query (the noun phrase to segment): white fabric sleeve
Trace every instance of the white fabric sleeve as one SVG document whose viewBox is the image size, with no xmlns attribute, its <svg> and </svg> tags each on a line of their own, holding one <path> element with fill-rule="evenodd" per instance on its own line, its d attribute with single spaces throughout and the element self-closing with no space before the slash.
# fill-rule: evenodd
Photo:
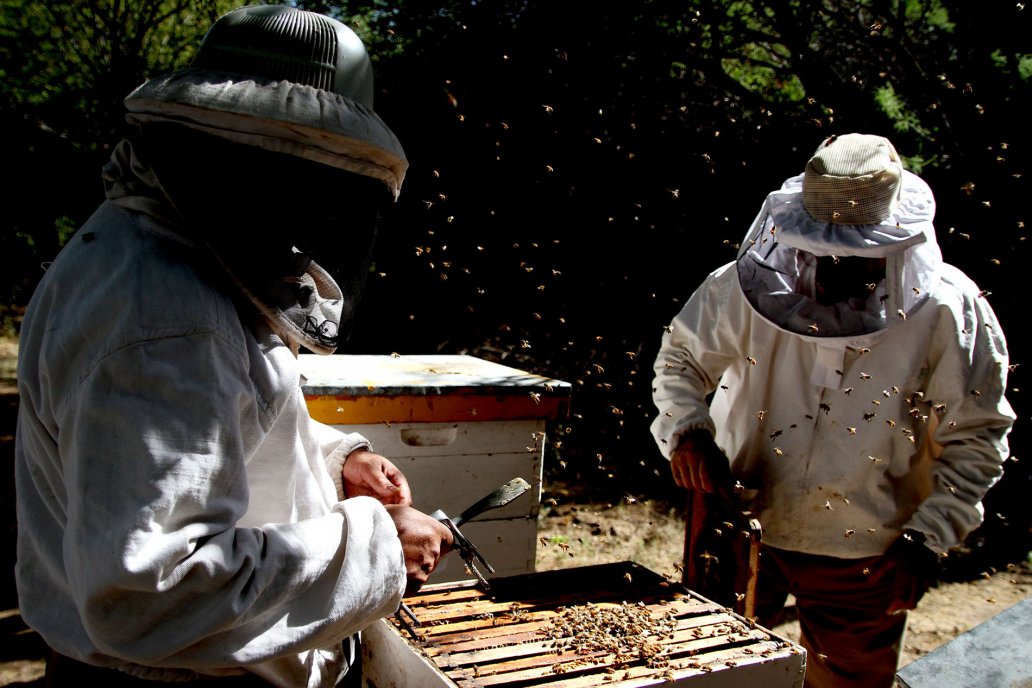
<svg viewBox="0 0 1032 688">
<path fill-rule="evenodd" d="M 190 336 L 158 338 L 124 346 L 95 364 L 73 392 L 60 400 L 61 449 L 68 497 L 63 552 L 68 589 L 91 643 L 107 656 L 152 667 L 186 667 L 215 671 L 259 662 L 333 644 L 398 608 L 406 580 L 402 549 L 391 516 L 371 497 L 347 500 L 320 517 L 243 529 L 236 524 L 248 506 L 246 459 L 261 440 L 268 423 L 268 400 L 256 397 L 247 355 L 216 335 L 198 332 Z"/>
<path fill-rule="evenodd" d="M 344 489 L 342 472 L 343 466 L 348 456 L 353 452 L 359 449 L 374 451 L 372 444 L 369 440 L 359 433 L 345 433 L 318 421 L 312 420 L 312 432 L 320 444 L 323 454 L 326 458 L 326 468 L 334 484 L 338 500 L 344 500 L 347 496 Z"/>
<path fill-rule="evenodd" d="M 742 356 L 735 328 L 740 326 L 739 320 L 728 313 L 727 305 L 732 289 L 738 289 L 735 266 L 731 263 L 710 274 L 672 321 L 663 336 L 653 369 L 654 374 L 652 397 L 658 413 L 651 425 L 651 430 L 662 454 L 669 459 L 683 433 L 703 427 L 714 433 L 714 424 L 708 408 L 707 396 L 715 390 L 724 371 L 736 360 Z"/>
<path fill-rule="evenodd" d="M 928 548 L 941 553 L 960 544 L 983 520 L 982 498 L 1001 476 L 1009 449 L 1007 437 L 1016 417 L 1005 395 L 1009 359 L 1004 335 L 986 299 L 973 296 L 978 290 L 970 284 L 963 310 L 955 313 L 956 320 L 943 319 L 933 340 L 943 347 L 935 355 L 926 393 L 937 412 L 938 423 L 933 438 L 942 451 L 932 466 L 932 490 L 905 526 L 925 533 Z"/>
</svg>

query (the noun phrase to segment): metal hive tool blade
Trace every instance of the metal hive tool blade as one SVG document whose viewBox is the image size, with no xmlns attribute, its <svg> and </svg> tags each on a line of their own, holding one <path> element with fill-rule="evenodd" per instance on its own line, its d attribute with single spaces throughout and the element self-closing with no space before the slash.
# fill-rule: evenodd
<svg viewBox="0 0 1032 688">
<path fill-rule="evenodd" d="M 469 507 L 458 516 L 453 519 L 454 525 L 459 526 L 463 523 L 472 519 L 486 511 L 504 506 L 530 489 L 531 485 L 524 479 L 520 477 L 515 477 Z"/>
</svg>

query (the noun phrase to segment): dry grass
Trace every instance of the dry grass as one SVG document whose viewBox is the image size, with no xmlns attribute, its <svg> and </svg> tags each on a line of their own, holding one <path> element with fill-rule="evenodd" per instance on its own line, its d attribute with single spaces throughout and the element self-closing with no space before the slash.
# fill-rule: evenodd
<svg viewBox="0 0 1032 688">
<path fill-rule="evenodd" d="M 685 529 L 683 517 L 674 507 L 653 501 L 624 502 L 614 505 L 559 504 L 555 505 L 543 504 L 539 521 L 537 565 L 539 571 L 622 561 L 634 561 L 657 573 L 680 580 L 680 574 L 677 569 L 682 560 Z"/>
<path fill-rule="evenodd" d="M 18 349 L 18 341 L 16 337 L 5 335 L 0 336 L 0 393 L 16 393 L 16 376 Z"/>
</svg>

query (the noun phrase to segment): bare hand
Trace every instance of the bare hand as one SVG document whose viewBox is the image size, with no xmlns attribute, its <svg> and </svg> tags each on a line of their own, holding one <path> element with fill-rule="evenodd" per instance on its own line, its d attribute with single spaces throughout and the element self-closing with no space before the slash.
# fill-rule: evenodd
<svg viewBox="0 0 1032 688">
<path fill-rule="evenodd" d="M 680 487 L 706 493 L 710 493 L 722 486 L 730 487 L 733 483 L 729 462 L 726 456 L 716 444 L 708 431 L 696 430 L 683 435 L 671 458 L 671 467 L 675 483 Z"/>
<path fill-rule="evenodd" d="M 402 472 L 384 457 L 366 449 L 358 449 L 349 454 L 343 465 L 342 476 L 346 497 L 365 496 L 373 497 L 385 505 L 398 505 L 411 506 L 412 502 L 410 487 Z"/>
<path fill-rule="evenodd" d="M 394 521 L 403 549 L 408 580 L 406 594 L 411 594 L 419 590 L 436 567 L 440 559 L 453 548 L 453 535 L 446 525 L 410 506 L 404 505 L 386 505 L 387 510 Z"/>
</svg>

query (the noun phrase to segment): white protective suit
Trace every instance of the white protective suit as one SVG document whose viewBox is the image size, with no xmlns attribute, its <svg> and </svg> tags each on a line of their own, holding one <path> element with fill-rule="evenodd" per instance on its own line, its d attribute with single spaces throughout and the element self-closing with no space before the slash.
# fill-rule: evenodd
<svg viewBox="0 0 1032 688">
<path fill-rule="evenodd" d="M 215 262 L 171 220 L 150 172 L 123 143 L 108 170 L 109 196 L 49 267 L 29 306 L 20 335 L 19 387 L 21 402 L 16 448 L 19 538 L 16 572 L 23 617 L 57 651 L 73 658 L 164 680 L 193 675 L 185 666 L 210 674 L 240 673 L 242 665 L 278 686 L 332 686 L 342 665 L 341 640 L 398 609 L 406 584 L 404 557 L 393 521 L 381 503 L 367 496 L 344 500 L 340 472 L 346 455 L 366 442 L 313 421 L 307 413 L 295 350 L 231 288 Z"/>
<path fill-rule="evenodd" d="M 710 274 L 671 323 L 656 360 L 653 396 L 658 412 L 651 429 L 662 452 L 669 459 L 683 433 L 700 427 L 713 431 L 764 530 L 764 542 L 776 548 L 849 559 L 881 555 L 906 527 L 925 533 L 930 548 L 941 553 L 960 543 L 982 520 L 981 498 L 1000 476 L 1008 450 L 1006 437 L 1016 417 L 1004 396 L 1008 359 L 1004 335 L 984 295 L 960 270 L 943 263 L 933 229 L 934 201 L 930 188 L 919 177 L 904 171 L 902 193 L 894 216 L 877 225 L 848 226 L 815 221 L 802 206 L 802 174 L 768 196 L 740 248 L 738 258 Z M 863 299 L 824 307 L 812 298 L 815 256 L 886 258 L 886 277 Z"/>
</svg>

